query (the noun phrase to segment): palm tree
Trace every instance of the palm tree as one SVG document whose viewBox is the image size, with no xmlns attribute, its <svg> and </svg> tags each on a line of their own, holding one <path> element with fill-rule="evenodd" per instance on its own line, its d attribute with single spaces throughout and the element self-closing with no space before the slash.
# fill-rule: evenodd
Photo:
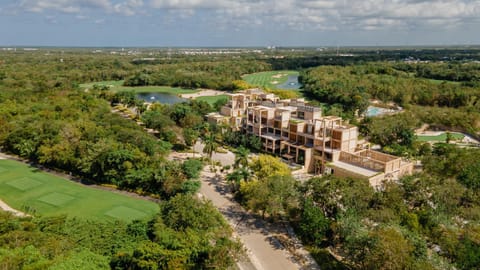
<svg viewBox="0 0 480 270">
<path fill-rule="evenodd" d="M 241 181 L 248 181 L 250 175 L 250 171 L 245 167 L 240 168 L 235 170 L 231 173 L 226 176 L 226 180 L 230 183 L 231 191 L 234 192 L 238 191 L 240 186 Z"/>
<path fill-rule="evenodd" d="M 234 168 L 239 168 L 239 164 L 240 165 L 244 168 L 248 165 L 248 157 L 250 153 L 250 151 L 246 148 L 242 146 L 240 146 L 235 152 L 235 159 Z"/>
<path fill-rule="evenodd" d="M 183 130 L 183 134 L 184 140 L 186 145 L 192 148 L 192 156 L 195 157 L 195 145 L 197 141 L 200 134 L 198 131 L 190 128 L 184 128 Z"/>
<path fill-rule="evenodd" d="M 207 134 L 204 140 L 204 144 L 203 153 L 205 153 L 210 157 L 208 158 L 212 159 L 213 152 L 217 151 L 218 145 L 216 141 L 215 134 L 211 132 L 208 134 Z"/>
</svg>

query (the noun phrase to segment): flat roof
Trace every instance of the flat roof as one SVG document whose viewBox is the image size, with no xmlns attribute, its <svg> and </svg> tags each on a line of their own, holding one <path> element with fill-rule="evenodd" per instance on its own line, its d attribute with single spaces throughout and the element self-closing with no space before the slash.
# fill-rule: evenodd
<svg viewBox="0 0 480 270">
<path fill-rule="evenodd" d="M 260 137 L 272 140 L 279 140 L 282 138 L 279 136 L 274 134 L 268 133 L 266 134 L 261 134 Z"/>
<path fill-rule="evenodd" d="M 265 109 L 269 110 L 274 109 L 274 108 L 261 105 L 256 105 L 258 106 L 254 106 L 253 109 Z"/>
<path fill-rule="evenodd" d="M 282 107 L 277 107 L 277 109 L 288 111 L 296 111 L 297 109 L 297 107 L 291 106 L 280 106 Z"/>
<path fill-rule="evenodd" d="M 340 161 L 337 161 L 330 164 L 336 167 L 338 167 L 354 173 L 362 175 L 367 177 L 371 177 L 379 173 L 379 172 L 354 165 Z"/>
</svg>

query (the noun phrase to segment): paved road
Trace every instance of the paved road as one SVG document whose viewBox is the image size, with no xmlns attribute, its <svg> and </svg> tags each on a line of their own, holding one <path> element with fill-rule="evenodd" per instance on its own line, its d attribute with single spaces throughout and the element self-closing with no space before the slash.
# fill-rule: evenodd
<svg viewBox="0 0 480 270">
<path fill-rule="evenodd" d="M 299 269 L 296 265 L 286 258 L 286 253 L 282 250 L 274 247 L 267 241 L 268 233 L 263 230 L 261 224 L 256 224 L 247 216 L 237 204 L 232 201 L 226 188 L 221 182 L 219 177 L 209 171 L 208 166 L 202 173 L 202 186 L 200 192 L 203 196 L 211 200 L 212 202 L 226 218 L 247 249 L 247 254 L 255 269 Z M 251 267 L 246 268 L 251 270 Z"/>
<path fill-rule="evenodd" d="M 229 165 L 233 165 L 235 160 L 235 155 L 230 151 L 226 151 L 226 153 L 222 153 L 214 152 L 212 154 L 212 160 L 217 161 L 218 161 L 223 165 L 221 166 Z M 202 142 L 199 141 L 198 140 L 194 146 L 194 151 L 197 153 L 201 153 L 199 154 L 204 155 L 203 150 L 204 146 Z"/>
<path fill-rule="evenodd" d="M 225 217 L 232 227 L 235 233 L 240 239 L 246 248 L 248 257 L 250 261 L 241 261 L 238 265 L 239 269 L 252 270 L 254 269 L 261 270 L 320 269 L 308 253 L 302 247 L 298 240 L 280 240 L 283 239 L 290 239 L 287 232 L 289 230 L 284 226 L 276 224 L 270 224 L 248 213 L 234 201 L 222 176 L 209 171 L 209 166 L 206 166 L 202 172 L 201 177 L 202 183 L 200 194 L 206 198 L 210 199 Z M 212 156 L 215 161 L 219 161 L 224 165 L 231 165 L 234 161 L 234 155 L 230 152 L 224 154 L 216 153 Z M 199 144 L 195 146 L 195 150 L 200 153 L 203 146 Z M 294 243 L 287 248 L 285 243 Z"/>
</svg>

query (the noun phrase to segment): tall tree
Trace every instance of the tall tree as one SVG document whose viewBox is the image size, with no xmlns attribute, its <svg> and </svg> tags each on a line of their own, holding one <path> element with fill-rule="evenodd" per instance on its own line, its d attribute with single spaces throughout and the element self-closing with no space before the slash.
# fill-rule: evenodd
<svg viewBox="0 0 480 270">
<path fill-rule="evenodd" d="M 234 168 L 239 168 L 240 164 L 244 168 L 248 166 L 248 159 L 250 152 L 248 149 L 242 146 L 241 146 L 234 151 L 235 157 Z"/>
<path fill-rule="evenodd" d="M 203 152 L 207 154 L 210 159 L 212 158 L 213 153 L 217 151 L 218 145 L 217 141 L 216 143 L 216 138 L 214 133 L 213 132 L 209 132 L 204 139 L 204 145 Z"/>
</svg>

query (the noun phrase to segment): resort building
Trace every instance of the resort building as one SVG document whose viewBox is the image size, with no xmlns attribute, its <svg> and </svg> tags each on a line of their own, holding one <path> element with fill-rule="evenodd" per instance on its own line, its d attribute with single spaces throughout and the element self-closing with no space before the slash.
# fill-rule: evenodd
<svg viewBox="0 0 480 270">
<path fill-rule="evenodd" d="M 323 116 L 320 108 L 308 105 L 303 99 L 295 99 L 281 100 L 273 94 L 269 94 L 257 89 L 250 89 L 242 92 L 229 95 L 230 101 L 220 109 L 220 113 L 212 113 L 208 115 L 208 121 L 218 123 L 227 123 L 233 128 L 257 136 L 261 139 L 264 151 L 280 156 L 288 163 L 301 165 L 306 172 L 317 174 L 330 174 L 368 179 L 372 186 L 378 186 L 384 180 L 394 180 L 404 175 L 411 174 L 413 169 L 413 163 L 403 160 L 399 157 L 393 156 L 369 149 L 367 144 L 358 141 L 358 130 L 356 126 L 350 125 L 339 117 L 333 116 Z"/>
</svg>

